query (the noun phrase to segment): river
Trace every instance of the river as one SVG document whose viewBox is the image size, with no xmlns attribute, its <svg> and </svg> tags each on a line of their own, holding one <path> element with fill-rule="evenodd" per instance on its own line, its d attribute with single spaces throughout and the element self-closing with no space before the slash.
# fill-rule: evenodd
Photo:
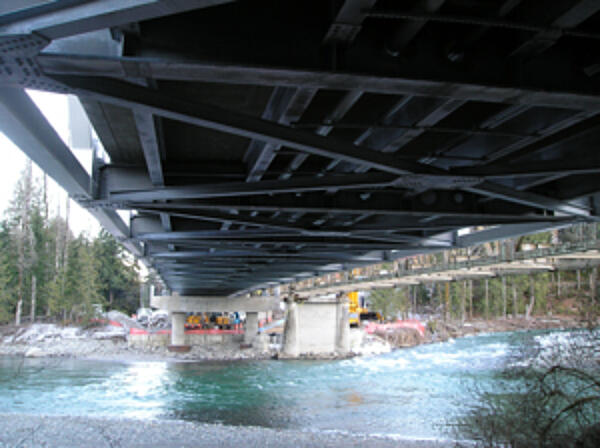
<svg viewBox="0 0 600 448">
<path fill-rule="evenodd" d="M 560 345 L 572 333 L 556 331 L 537 331 L 481 335 L 400 350 L 384 355 L 337 361 L 271 361 L 224 363 L 177 363 L 155 362 L 116 363 L 63 359 L 0 359 L 0 408 L 5 412 L 29 414 L 114 416 L 144 419 L 175 419 L 235 425 L 351 432 L 367 434 L 384 434 L 407 439 L 446 439 L 450 423 L 473 403 L 473 388 L 494 388 L 498 373 L 509 366 L 531 361 L 528 357 L 539 356 L 541 351 Z"/>
</svg>

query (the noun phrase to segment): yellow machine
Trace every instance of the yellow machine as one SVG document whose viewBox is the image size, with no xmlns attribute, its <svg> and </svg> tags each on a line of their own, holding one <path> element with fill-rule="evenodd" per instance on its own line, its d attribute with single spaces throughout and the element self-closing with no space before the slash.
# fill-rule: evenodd
<svg viewBox="0 0 600 448">
<path fill-rule="evenodd" d="M 193 329 L 198 328 L 202 328 L 207 326 L 209 322 L 209 317 L 204 312 L 199 314 L 191 314 L 187 316 L 186 323 L 186 327 Z"/>
<path fill-rule="evenodd" d="M 219 328 L 223 329 L 227 329 L 230 327 L 231 323 L 229 316 L 225 313 L 221 313 L 216 316 L 215 321 L 215 322 Z"/>
<path fill-rule="evenodd" d="M 377 321 L 381 321 L 382 319 L 381 315 L 377 312 L 370 311 L 368 308 L 364 298 L 360 296 L 358 291 L 353 291 L 348 293 L 349 303 L 349 322 L 351 327 L 358 327 L 363 320 Z"/>
<path fill-rule="evenodd" d="M 228 313 L 199 313 L 187 315 L 186 323 L 186 327 L 190 329 L 205 328 L 211 328 L 216 325 L 221 329 L 228 329 L 232 326 L 232 321 Z"/>
</svg>

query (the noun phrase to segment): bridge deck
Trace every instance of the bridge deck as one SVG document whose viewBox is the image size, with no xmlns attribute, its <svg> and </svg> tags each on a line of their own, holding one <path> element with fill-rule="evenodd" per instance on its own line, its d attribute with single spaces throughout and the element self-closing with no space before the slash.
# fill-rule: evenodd
<svg viewBox="0 0 600 448">
<path fill-rule="evenodd" d="M 507 255 L 502 254 L 470 257 L 466 259 L 451 261 L 444 263 L 434 263 L 426 265 L 414 264 L 405 269 L 400 269 L 382 274 L 377 274 L 364 278 L 350 278 L 346 280 L 328 279 L 322 278 L 309 284 L 305 281 L 281 288 L 284 294 L 293 292 L 304 296 L 308 295 L 312 297 L 361 290 L 389 288 L 444 282 L 479 279 L 511 275 L 533 274 L 542 272 L 594 268 L 600 266 L 600 243 L 596 241 L 569 243 L 531 250 L 526 250 Z"/>
<path fill-rule="evenodd" d="M 477 238 L 501 237 L 541 230 L 597 217 L 600 128 L 600 2 L 593 0 L 519 1 L 412 0 L 403 3 L 383 0 L 253 0 L 132 1 L 42 0 L 27 3 L 3 2 L 0 8 L 0 128 L 80 201 L 93 209 L 107 227 L 150 260 L 172 290 L 185 294 L 229 294 L 273 282 L 288 282 L 297 278 L 474 242 L 455 235 L 462 226 L 498 226 Z M 50 128 L 17 92 L 24 87 L 78 94 L 110 161 L 97 159 L 92 178 L 73 183 L 74 170 Z M 114 208 L 138 210 L 127 230 L 118 221 Z M 57 168 L 44 163 L 49 153 Z"/>
</svg>

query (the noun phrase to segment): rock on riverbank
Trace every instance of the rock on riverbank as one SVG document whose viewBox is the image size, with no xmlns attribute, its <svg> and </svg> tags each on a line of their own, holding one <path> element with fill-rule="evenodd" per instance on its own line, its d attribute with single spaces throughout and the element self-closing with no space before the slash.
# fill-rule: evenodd
<svg viewBox="0 0 600 448">
<path fill-rule="evenodd" d="M 416 440 L 401 440 L 384 436 L 349 434 L 342 432 L 306 431 L 220 425 L 164 420 L 144 420 L 57 416 L 43 416 L 8 414 L 0 414 L 0 448 L 4 448 L 20 446 L 53 448 L 58 447 L 83 448 L 94 447 L 125 447 L 140 448 L 161 447 L 195 448 L 199 446 L 210 447 L 269 447 L 273 448 L 294 446 L 295 448 L 316 447 L 335 447 L 414 448 L 418 447 L 431 448 L 452 447 L 453 443 Z"/>
<path fill-rule="evenodd" d="M 134 344 L 128 339 L 129 329 L 126 323 L 119 323 L 123 326 L 106 325 L 85 329 L 74 327 L 64 327 L 53 324 L 37 324 L 20 327 L 8 326 L 0 327 L 0 356 L 51 357 L 62 357 L 114 361 L 171 361 L 176 362 L 266 359 L 274 357 L 278 354 L 278 346 L 269 343 L 267 334 L 259 335 L 252 347 L 242 348 L 242 336 L 214 344 L 194 345 L 188 353 L 176 353 L 168 351 L 167 347 L 156 344 Z M 392 351 L 392 346 L 377 336 L 368 335 L 362 329 L 352 329 L 350 339 L 352 355 L 375 355 Z M 308 359 L 337 359 L 337 354 L 308 355 L 302 357 Z"/>
<path fill-rule="evenodd" d="M 404 348 L 429 343 L 446 341 L 452 338 L 458 338 L 483 333 L 509 332 L 523 330 L 558 329 L 581 328 L 589 326 L 589 322 L 573 316 L 535 317 L 528 319 L 521 316 L 514 318 L 487 320 L 479 318 L 462 323 L 455 321 L 446 322 L 439 319 L 432 319 L 428 321 L 426 330 L 423 335 L 413 328 L 392 328 L 383 326 L 382 330 L 377 330 L 374 334 L 396 348 Z"/>
<path fill-rule="evenodd" d="M 194 346 L 189 353 L 173 353 L 168 351 L 166 347 L 149 346 L 145 347 L 131 347 L 127 340 L 127 328 L 108 325 L 85 329 L 74 327 L 63 327 L 53 324 L 35 324 L 30 326 L 22 327 L 7 326 L 0 328 L 0 355 L 11 356 L 42 357 L 69 357 L 113 361 L 186 361 L 264 359 L 272 357 L 272 350 L 266 345 L 261 343 L 258 347 L 240 350 L 240 343 L 221 344 L 213 346 Z"/>
<path fill-rule="evenodd" d="M 53 324 L 35 324 L 30 326 L 19 327 L 9 326 L 0 327 L 0 356 L 51 357 L 69 357 L 113 361 L 166 361 L 183 362 L 188 361 L 269 359 L 277 354 L 277 348 L 271 345 L 265 340 L 259 340 L 255 347 L 241 349 L 239 340 L 213 345 L 193 346 L 189 353 L 173 353 L 161 346 L 133 346 L 128 343 L 128 328 L 109 325 L 85 329 L 74 327 L 63 327 Z M 460 324 L 455 322 L 431 321 L 424 336 L 413 330 L 403 329 L 369 335 L 358 329 L 353 329 L 350 334 L 351 348 L 353 355 L 374 355 L 388 352 L 395 348 L 408 347 L 425 343 L 438 342 L 484 332 L 499 332 L 529 329 L 564 328 L 585 327 L 587 323 L 575 317 L 539 317 L 528 320 L 522 317 L 487 321 L 479 319 Z M 335 355 L 328 356 L 306 356 L 311 359 L 335 358 Z"/>
</svg>

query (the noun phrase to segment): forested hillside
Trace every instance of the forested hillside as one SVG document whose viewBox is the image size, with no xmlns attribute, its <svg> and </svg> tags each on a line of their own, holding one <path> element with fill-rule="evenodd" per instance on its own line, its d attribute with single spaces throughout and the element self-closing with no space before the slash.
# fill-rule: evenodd
<svg viewBox="0 0 600 448">
<path fill-rule="evenodd" d="M 32 163 L 28 162 L 16 186 L 10 206 L 4 211 L 0 225 L 0 323 L 13 322 L 17 324 L 38 320 L 79 321 L 92 315 L 94 303 L 114 309 L 132 313 L 139 305 L 140 279 L 138 264 L 111 235 L 104 231 L 95 236 L 84 234 L 74 235 L 69 226 L 70 209 L 68 200 L 60 207 L 50 210 L 46 177 L 40 179 L 33 176 Z"/>
</svg>

